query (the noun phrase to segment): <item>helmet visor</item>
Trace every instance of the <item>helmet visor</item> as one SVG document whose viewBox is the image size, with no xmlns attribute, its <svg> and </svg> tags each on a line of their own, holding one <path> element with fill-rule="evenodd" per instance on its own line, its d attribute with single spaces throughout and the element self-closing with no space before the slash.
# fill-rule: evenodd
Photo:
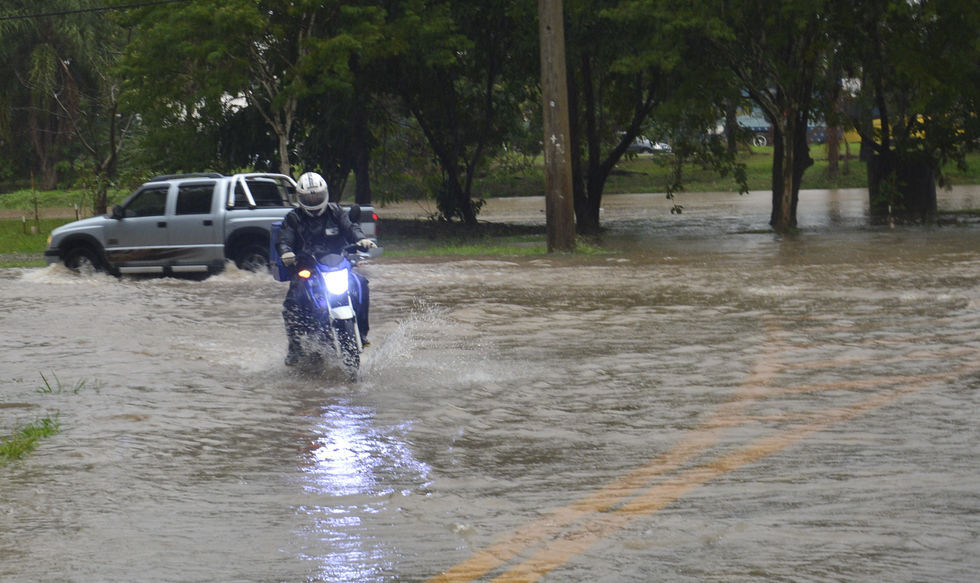
<svg viewBox="0 0 980 583">
<path fill-rule="evenodd" d="M 325 201 L 326 194 L 322 189 L 317 191 L 305 191 L 307 192 L 300 191 L 298 194 L 298 202 L 305 207 L 317 207 Z"/>
</svg>

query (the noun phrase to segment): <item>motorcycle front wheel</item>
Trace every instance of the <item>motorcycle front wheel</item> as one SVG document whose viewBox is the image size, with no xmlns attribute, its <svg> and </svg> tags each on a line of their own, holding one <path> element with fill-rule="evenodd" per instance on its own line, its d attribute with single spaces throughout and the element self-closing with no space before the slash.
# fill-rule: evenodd
<svg viewBox="0 0 980 583">
<path fill-rule="evenodd" d="M 335 330 L 341 353 L 342 364 L 345 370 L 352 379 L 356 380 L 359 372 L 360 362 L 360 353 L 357 336 L 358 332 L 355 320 L 351 319 L 349 320 L 343 320 L 335 322 Z"/>
</svg>

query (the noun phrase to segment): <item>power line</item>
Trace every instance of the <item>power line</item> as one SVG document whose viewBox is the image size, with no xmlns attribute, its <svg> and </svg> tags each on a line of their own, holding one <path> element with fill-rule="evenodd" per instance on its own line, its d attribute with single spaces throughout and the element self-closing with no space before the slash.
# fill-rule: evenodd
<svg viewBox="0 0 980 583">
<path fill-rule="evenodd" d="M 165 4 L 188 2 L 193 0 L 157 0 L 124 5 L 97 7 L 67 10 L 53 12 L 15 15 L 4 15 L 0 16 L 0 21 L 32 19 L 98 12 L 103 12 L 153 6 Z"/>
</svg>

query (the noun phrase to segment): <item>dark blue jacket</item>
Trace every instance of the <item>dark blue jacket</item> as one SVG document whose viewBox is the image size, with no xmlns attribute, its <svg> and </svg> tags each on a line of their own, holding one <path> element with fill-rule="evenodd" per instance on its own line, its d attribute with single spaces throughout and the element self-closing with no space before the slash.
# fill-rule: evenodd
<svg viewBox="0 0 980 583">
<path fill-rule="evenodd" d="M 283 221 L 276 246 L 279 255 L 291 251 L 297 255 L 307 255 L 317 257 L 330 253 L 339 253 L 345 246 L 366 238 L 359 225 L 351 221 L 347 211 L 335 203 L 328 203 L 324 213 L 315 217 L 311 216 L 302 209 L 295 209 L 288 214 Z"/>
</svg>

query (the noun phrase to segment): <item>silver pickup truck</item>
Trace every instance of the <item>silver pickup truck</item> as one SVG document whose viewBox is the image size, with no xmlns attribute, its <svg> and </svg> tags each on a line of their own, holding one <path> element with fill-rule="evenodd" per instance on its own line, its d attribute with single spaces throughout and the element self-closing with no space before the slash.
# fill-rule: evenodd
<svg viewBox="0 0 980 583">
<path fill-rule="evenodd" d="M 175 274 L 200 272 L 217 273 L 224 269 L 226 261 L 234 261 L 239 268 L 255 271 L 268 269 L 271 228 L 295 207 L 295 183 L 290 177 L 279 174 L 255 173 L 226 176 L 208 173 L 160 176 L 145 183 L 109 214 L 76 221 L 57 228 L 52 232 L 45 255 L 48 264 L 63 262 L 69 268 L 76 271 L 95 270 L 114 274 L 137 273 Z M 372 208 L 364 206 L 361 213 L 361 228 L 372 240 L 377 238 L 377 216 Z"/>
</svg>

